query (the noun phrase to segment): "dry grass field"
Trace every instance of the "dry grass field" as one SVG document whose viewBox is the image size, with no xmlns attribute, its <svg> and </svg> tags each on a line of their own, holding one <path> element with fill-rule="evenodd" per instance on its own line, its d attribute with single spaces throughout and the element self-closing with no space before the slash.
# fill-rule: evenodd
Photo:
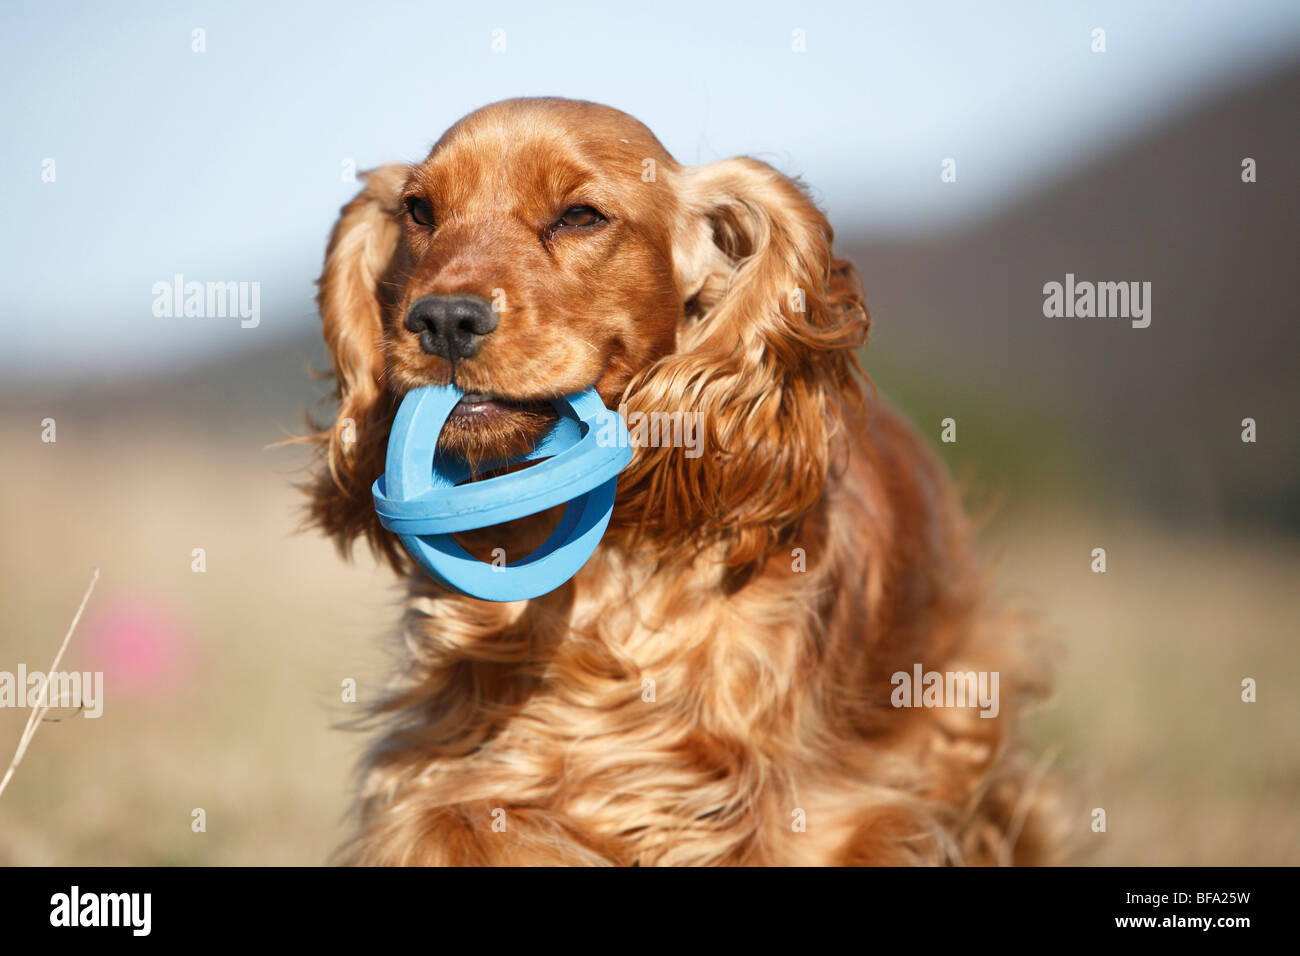
<svg viewBox="0 0 1300 956">
<path fill-rule="evenodd" d="M 64 416 L 55 445 L 44 444 L 30 415 L 0 419 L 0 444 L 9 455 L 0 507 L 0 595 L 6 623 L 0 641 L 0 670 L 46 668 L 95 565 L 103 574 L 64 667 L 107 672 L 103 717 L 44 724 L 0 805 L 0 864 L 320 864 L 344 833 L 350 769 L 365 738 L 335 727 L 355 712 L 341 700 L 341 681 L 355 677 L 362 700 L 379 688 L 396 622 L 396 584 L 366 559 L 346 566 L 320 538 L 296 532 L 298 500 L 290 484 L 303 452 L 136 419 L 98 421 L 92 429 Z M 1057 695 L 1032 718 L 1038 746 L 1064 745 L 1057 765 L 1073 777 L 1083 805 L 1107 809 L 1108 833 L 1091 835 L 1086 816 L 1078 821 L 1095 863 L 1247 864 L 1300 862 L 1300 746 L 1300 652 L 1294 632 L 1300 613 L 1300 549 L 1294 541 L 1196 535 L 1159 528 L 1140 517 L 1051 502 L 1005 506 L 985 534 L 1006 594 L 1037 612 L 1062 646 Z M 27 714 L 0 709 L 0 747 L 6 764 Z M 1258 703 L 1240 702 L 1240 680 L 1258 680 Z M 1107 548 L 1108 573 L 1090 572 L 1090 551 Z M 190 829 L 195 807 L 206 812 L 206 833 Z M 191 571 L 194 548 L 205 549 L 206 572 Z"/>
</svg>

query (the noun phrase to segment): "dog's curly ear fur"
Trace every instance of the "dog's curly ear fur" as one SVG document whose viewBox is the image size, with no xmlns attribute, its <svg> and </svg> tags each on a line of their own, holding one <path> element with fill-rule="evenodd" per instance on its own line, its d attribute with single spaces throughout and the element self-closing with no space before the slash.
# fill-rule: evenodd
<svg viewBox="0 0 1300 956">
<path fill-rule="evenodd" d="M 364 174 L 365 186 L 343 209 L 329 240 L 317 298 L 335 380 L 336 418 L 330 426 L 319 426 L 311 438 L 317 449 L 318 463 L 314 477 L 307 487 L 310 523 L 330 535 L 346 555 L 357 537 L 364 537 L 378 555 L 400 571 L 403 561 L 392 537 L 378 524 L 371 497 L 371 484 L 383 472 L 386 443 L 396 405 L 384 384 L 385 364 L 382 342 L 385 334 L 386 278 L 393 265 L 401 238 L 400 196 L 410 169 L 402 164 L 390 164 Z"/>
<path fill-rule="evenodd" d="M 855 349 L 864 342 L 869 322 L 853 266 L 831 256 L 833 233 L 826 219 L 799 184 L 758 160 L 739 158 L 676 171 L 682 212 L 674 247 L 674 267 L 686 308 L 678 349 L 634 378 L 624 393 L 628 412 L 697 412 L 703 455 L 691 459 L 681 449 L 642 447 L 619 482 L 625 518 L 665 543 L 685 539 L 723 543 L 728 570 L 740 574 L 754 570 L 779 542 L 787 539 L 822 493 L 842 401 L 861 398 Z"/>
</svg>

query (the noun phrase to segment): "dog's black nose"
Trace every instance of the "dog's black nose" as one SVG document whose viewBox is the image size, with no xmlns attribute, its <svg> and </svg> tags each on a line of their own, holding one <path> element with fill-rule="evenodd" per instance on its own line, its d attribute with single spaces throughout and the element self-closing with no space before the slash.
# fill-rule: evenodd
<svg viewBox="0 0 1300 956">
<path fill-rule="evenodd" d="M 483 341 L 498 325 L 498 317 L 488 301 L 478 296 L 467 294 L 435 294 L 421 297 L 408 308 L 404 323 L 406 329 L 418 335 L 421 347 L 426 353 L 440 356 L 454 362 L 458 359 L 471 357 L 477 353 Z"/>
</svg>

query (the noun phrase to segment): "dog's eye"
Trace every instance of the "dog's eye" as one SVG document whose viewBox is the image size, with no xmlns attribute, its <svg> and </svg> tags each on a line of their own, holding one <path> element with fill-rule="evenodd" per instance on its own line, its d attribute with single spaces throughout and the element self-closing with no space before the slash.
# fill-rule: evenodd
<svg viewBox="0 0 1300 956">
<path fill-rule="evenodd" d="M 408 197 L 406 201 L 406 208 L 413 221 L 422 226 L 430 228 L 434 226 L 434 215 L 432 205 L 425 200 L 418 197 Z"/>
<path fill-rule="evenodd" d="M 606 220 L 594 207 L 583 205 L 575 205 L 566 210 L 560 219 L 558 225 L 573 227 L 582 227 L 595 225 Z"/>
</svg>

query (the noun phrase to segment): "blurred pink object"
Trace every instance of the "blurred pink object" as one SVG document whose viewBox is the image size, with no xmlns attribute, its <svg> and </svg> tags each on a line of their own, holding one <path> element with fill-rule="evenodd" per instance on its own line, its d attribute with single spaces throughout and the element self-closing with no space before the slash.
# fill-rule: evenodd
<svg viewBox="0 0 1300 956">
<path fill-rule="evenodd" d="M 127 598 L 117 600 L 92 617 L 88 631 L 89 668 L 104 671 L 106 687 L 115 695 L 152 696 L 183 686 L 188 682 L 192 669 L 192 651 L 188 631 L 182 627 L 171 610 L 155 603 Z"/>
</svg>

